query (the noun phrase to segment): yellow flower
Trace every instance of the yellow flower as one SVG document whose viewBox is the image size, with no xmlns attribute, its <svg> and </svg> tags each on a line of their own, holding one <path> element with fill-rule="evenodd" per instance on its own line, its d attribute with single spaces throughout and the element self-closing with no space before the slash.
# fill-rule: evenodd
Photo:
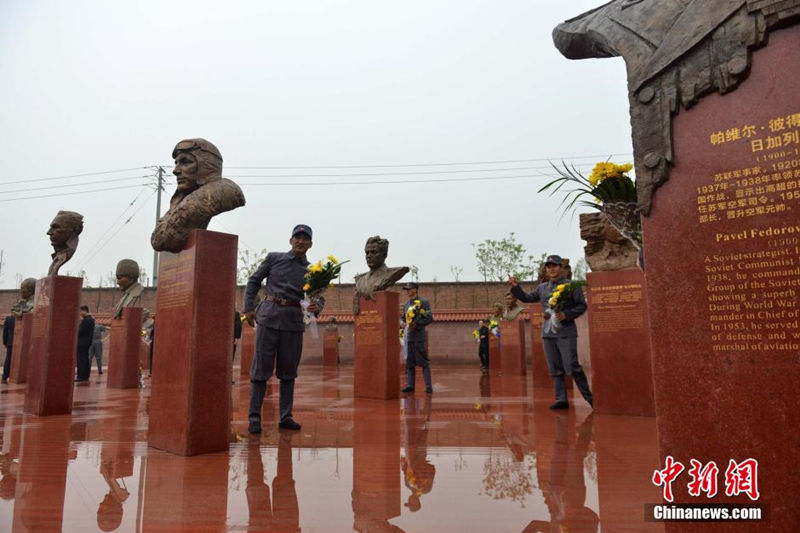
<svg viewBox="0 0 800 533">
<path fill-rule="evenodd" d="M 334 283 L 332 282 L 329 284 L 329 288 L 333 288 L 334 287 Z"/>
<path fill-rule="evenodd" d="M 567 284 L 559 284 L 556 288 L 558 291 L 562 291 L 566 286 L 567 288 Z"/>
<path fill-rule="evenodd" d="M 320 263 L 319 263 L 311 265 L 308 269 L 310 273 L 322 272 L 322 268 Z"/>
<path fill-rule="evenodd" d="M 306 292 L 310 290 L 311 289 L 311 285 L 308 283 L 306 283 L 303 287 L 303 291 Z"/>
<path fill-rule="evenodd" d="M 414 304 L 417 306 L 420 306 L 421 304 L 420 300 L 416 299 L 418 300 L 414 300 Z"/>
<path fill-rule="evenodd" d="M 329 255 L 327 258 L 330 262 L 334 264 L 338 264 L 338 261 L 336 257 L 332 255 Z"/>
</svg>

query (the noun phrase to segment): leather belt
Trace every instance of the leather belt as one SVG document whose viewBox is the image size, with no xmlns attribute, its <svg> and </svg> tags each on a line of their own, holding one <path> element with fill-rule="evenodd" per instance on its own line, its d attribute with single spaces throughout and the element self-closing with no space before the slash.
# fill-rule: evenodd
<svg viewBox="0 0 800 533">
<path fill-rule="evenodd" d="M 271 295 L 267 295 L 264 299 L 275 303 L 281 306 L 289 306 L 296 307 L 300 308 L 301 306 L 299 301 L 291 300 L 278 297 Z"/>
</svg>

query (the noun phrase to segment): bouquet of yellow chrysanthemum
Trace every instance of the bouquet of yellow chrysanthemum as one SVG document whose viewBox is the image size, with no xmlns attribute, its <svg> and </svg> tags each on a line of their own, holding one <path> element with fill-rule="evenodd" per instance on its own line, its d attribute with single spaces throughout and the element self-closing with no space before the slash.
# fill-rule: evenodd
<svg viewBox="0 0 800 533">
<path fill-rule="evenodd" d="M 556 317 L 556 313 L 561 312 L 569 295 L 579 287 L 587 285 L 586 281 L 581 280 L 577 280 L 559 284 L 555 289 L 548 301 L 549 312 L 546 314 L 547 318 L 545 325 L 545 332 L 550 332 L 555 333 L 558 329 L 559 321 Z"/>
<path fill-rule="evenodd" d="M 495 337 L 500 338 L 499 323 L 497 320 L 492 319 L 489 323 L 489 327 L 490 331 Z"/>
<path fill-rule="evenodd" d="M 427 312 L 421 305 L 421 301 L 417 299 L 418 300 L 414 300 L 414 304 L 407 309 L 405 316 L 405 320 L 408 325 L 418 322 L 424 318 Z"/>
<path fill-rule="evenodd" d="M 308 266 L 304 279 L 305 283 L 302 289 L 304 293 L 304 298 L 301 304 L 304 316 L 304 323 L 309 324 L 314 322 L 315 320 L 312 314 L 308 312 L 308 308 L 312 303 L 316 303 L 327 289 L 333 285 L 332 281 L 340 275 L 342 265 L 349 261 L 339 262 L 335 256 L 329 255 L 325 264 L 322 260 Z"/>
<path fill-rule="evenodd" d="M 480 338 L 480 335 L 478 330 L 473 330 L 472 333 L 473 338 L 477 341 L 475 342 L 479 342 Z"/>
<path fill-rule="evenodd" d="M 614 227 L 637 247 L 641 249 L 642 237 L 637 201 L 637 193 L 635 183 L 627 174 L 633 169 L 633 164 L 624 164 L 620 165 L 608 161 L 597 163 L 587 179 L 575 166 L 570 166 L 562 162 L 562 167 L 553 166 L 559 177 L 545 184 L 538 192 L 550 191 L 551 195 L 559 191 L 566 185 L 571 184 L 576 186 L 570 190 L 566 190 L 561 204 L 567 212 L 578 206 L 585 206 L 600 210 Z M 591 202 L 584 199 L 587 195 L 593 198 Z"/>
</svg>

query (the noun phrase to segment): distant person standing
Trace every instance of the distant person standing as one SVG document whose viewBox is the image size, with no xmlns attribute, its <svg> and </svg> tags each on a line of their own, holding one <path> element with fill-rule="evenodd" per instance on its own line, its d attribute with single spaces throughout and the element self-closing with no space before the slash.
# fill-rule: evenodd
<svg viewBox="0 0 800 533">
<path fill-rule="evenodd" d="M 95 321 L 89 312 L 89 307 L 83 304 L 80 308 L 80 313 L 81 319 L 78 330 L 77 353 L 77 375 L 75 382 L 81 385 L 89 385 L 90 366 L 89 350 L 93 342 L 95 325 Z"/>
<path fill-rule="evenodd" d="M 102 364 L 103 360 L 103 340 L 107 330 L 106 326 L 95 323 L 92 345 L 89 351 L 89 363 L 90 369 L 92 360 L 96 360 L 97 367 L 99 376 L 103 374 Z"/>
<path fill-rule="evenodd" d="M 489 364 L 489 329 L 484 320 L 479 320 L 478 337 L 478 353 L 481 365 L 481 370 L 484 371 L 488 370 Z"/>
</svg>

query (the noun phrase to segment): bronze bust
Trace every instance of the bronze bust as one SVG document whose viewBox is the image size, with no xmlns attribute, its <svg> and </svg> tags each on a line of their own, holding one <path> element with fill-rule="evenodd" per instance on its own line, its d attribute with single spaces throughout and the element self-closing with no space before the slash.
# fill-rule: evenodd
<svg viewBox="0 0 800 533">
<path fill-rule="evenodd" d="M 124 308 L 136 306 L 144 290 L 142 286 L 138 281 L 140 274 L 140 269 L 138 263 L 131 259 L 123 259 L 118 262 L 115 273 L 119 289 L 123 291 L 123 295 L 115 308 L 113 318 L 120 318 Z"/>
<path fill-rule="evenodd" d="M 58 212 L 56 216 L 51 223 L 47 234 L 50 238 L 51 244 L 55 250 L 52 256 L 52 262 L 48 272 L 48 276 L 58 275 L 58 271 L 62 265 L 69 261 L 74 254 L 77 248 L 80 234 L 83 230 L 83 216 L 79 213 L 63 210 Z"/>
<path fill-rule="evenodd" d="M 408 267 L 389 267 L 384 264 L 388 254 L 389 241 L 378 236 L 373 236 L 368 239 L 365 246 L 365 258 L 370 271 L 366 273 L 355 276 L 355 292 L 353 306 L 354 314 L 358 315 L 360 311 L 359 298 L 373 299 L 375 292 L 383 291 L 395 283 L 410 271 Z"/>
<path fill-rule="evenodd" d="M 21 317 L 24 313 L 30 313 L 33 309 L 33 298 L 35 294 L 35 289 L 37 280 L 34 278 L 26 278 L 21 282 L 20 289 L 20 299 L 16 303 L 12 305 L 11 310 L 12 314 L 17 318 Z"/>
<path fill-rule="evenodd" d="M 175 164 L 173 171 L 177 182 L 177 188 L 170 201 L 170 208 L 158 222 L 151 236 L 152 247 L 158 251 L 180 252 L 185 246 L 192 229 L 206 229 L 211 219 L 219 214 L 245 205 L 245 198 L 240 188 L 232 181 L 221 177 L 222 157 L 216 146 L 204 139 L 187 139 L 178 143 L 172 153 Z"/>
</svg>

